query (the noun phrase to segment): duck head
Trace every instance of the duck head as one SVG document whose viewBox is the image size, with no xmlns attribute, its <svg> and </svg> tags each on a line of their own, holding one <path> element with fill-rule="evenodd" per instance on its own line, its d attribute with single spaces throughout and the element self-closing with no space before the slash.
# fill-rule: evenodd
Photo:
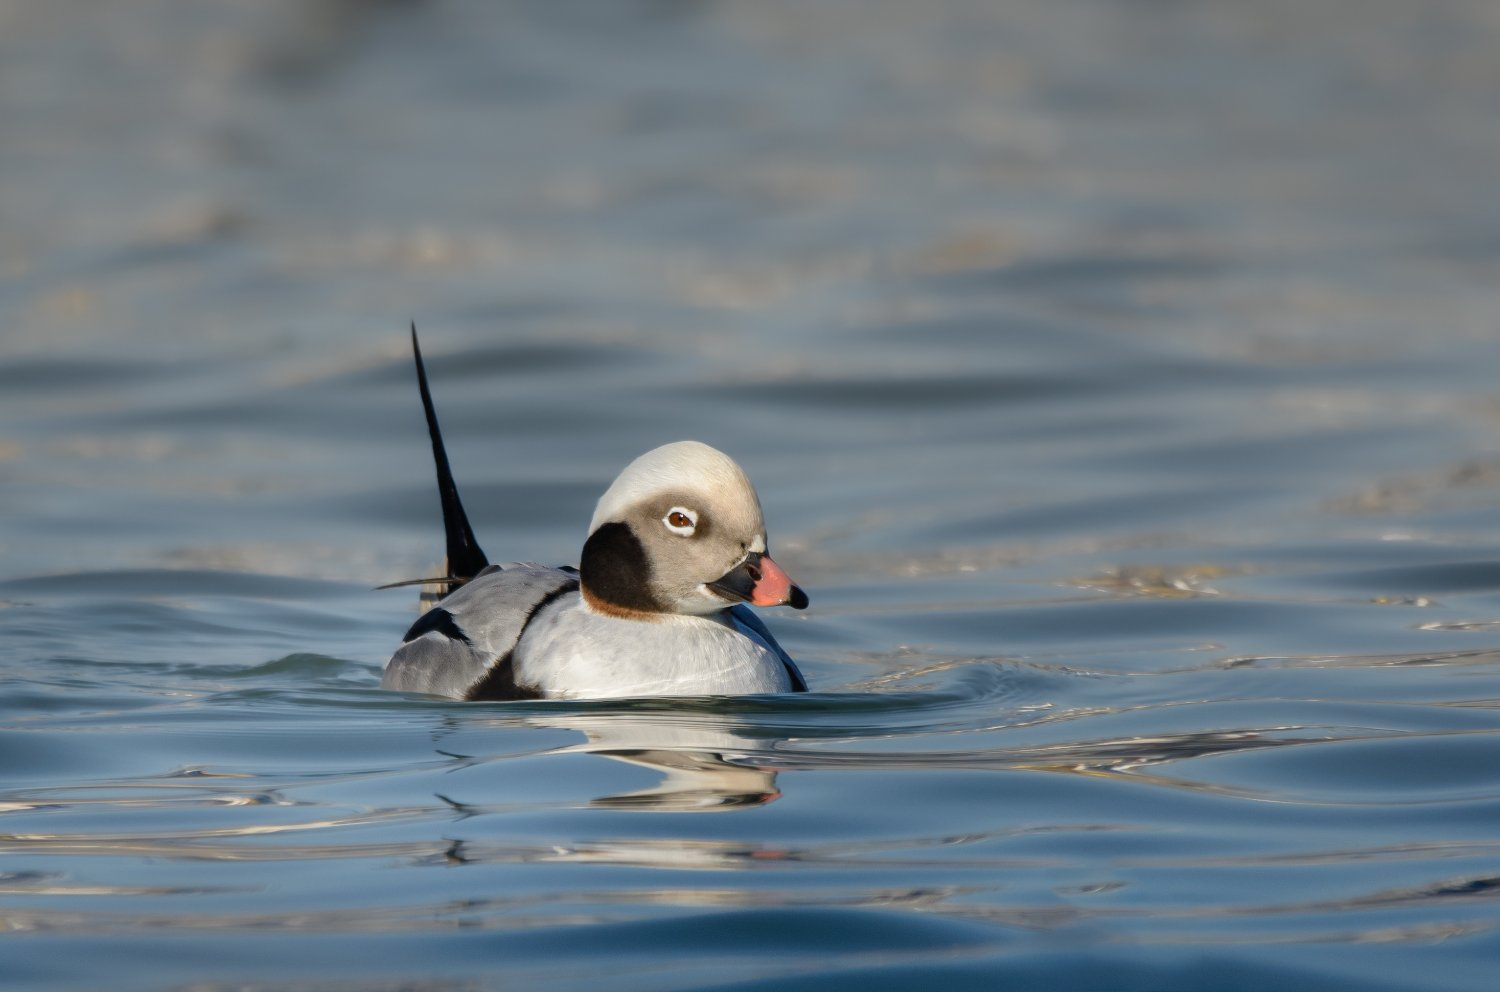
<svg viewBox="0 0 1500 992">
<path fill-rule="evenodd" d="M 799 610 L 809 605 L 807 596 L 769 556 L 761 508 L 752 484 L 738 464 L 720 451 L 694 440 L 663 445 L 638 457 L 622 471 L 598 502 L 580 561 L 580 584 L 585 601 L 597 611 L 645 619 L 664 614 L 709 614 L 745 601 L 756 606 L 789 605 Z"/>
</svg>

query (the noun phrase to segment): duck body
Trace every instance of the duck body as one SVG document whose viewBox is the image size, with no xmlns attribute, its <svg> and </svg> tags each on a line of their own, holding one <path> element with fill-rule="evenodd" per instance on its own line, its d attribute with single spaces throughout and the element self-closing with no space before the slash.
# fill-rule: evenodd
<svg viewBox="0 0 1500 992">
<path fill-rule="evenodd" d="M 580 592 L 576 569 L 513 563 L 489 568 L 437 604 L 414 623 L 386 667 L 381 687 L 473 700 L 592 699 L 669 695 L 734 695 L 807 691 L 796 665 L 747 606 L 738 605 L 711 615 L 666 615 L 654 620 L 626 618 L 593 609 Z"/>
<path fill-rule="evenodd" d="M 437 468 L 448 546 L 448 575 L 433 581 L 450 591 L 411 626 L 385 668 L 381 687 L 468 700 L 588 699 L 648 696 L 733 695 L 807 691 L 801 672 L 748 605 L 806 607 L 807 597 L 768 555 L 759 500 L 741 468 L 722 452 L 695 441 L 675 442 L 649 451 L 627 466 L 599 500 L 577 568 L 526 563 L 490 565 L 473 536 L 451 476 L 413 328 L 414 355 Z"/>
</svg>

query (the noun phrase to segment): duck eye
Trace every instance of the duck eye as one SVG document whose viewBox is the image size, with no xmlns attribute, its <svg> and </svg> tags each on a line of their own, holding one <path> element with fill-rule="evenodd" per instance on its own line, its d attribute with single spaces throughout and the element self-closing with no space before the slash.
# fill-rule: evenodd
<svg viewBox="0 0 1500 992">
<path fill-rule="evenodd" d="M 664 525 L 673 532 L 681 536 L 692 536 L 695 531 L 697 523 L 697 514 L 692 510 L 682 507 L 672 507 L 663 519 Z"/>
</svg>

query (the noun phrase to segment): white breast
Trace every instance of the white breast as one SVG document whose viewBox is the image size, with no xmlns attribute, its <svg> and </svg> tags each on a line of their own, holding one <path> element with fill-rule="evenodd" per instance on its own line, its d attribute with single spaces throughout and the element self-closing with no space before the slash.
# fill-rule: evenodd
<svg viewBox="0 0 1500 992">
<path fill-rule="evenodd" d="M 548 698 L 611 698 L 671 695 L 727 695 L 788 692 L 793 688 L 784 662 L 768 647 L 712 616 L 666 615 L 650 621 L 623 619 L 592 611 L 580 598 L 570 597 L 535 618 L 512 656 L 518 682 L 538 688 Z"/>
</svg>

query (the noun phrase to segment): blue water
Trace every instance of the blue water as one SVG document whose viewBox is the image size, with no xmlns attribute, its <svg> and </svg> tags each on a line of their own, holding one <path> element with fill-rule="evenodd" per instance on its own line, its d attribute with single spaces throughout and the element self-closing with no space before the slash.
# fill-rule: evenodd
<svg viewBox="0 0 1500 992">
<path fill-rule="evenodd" d="M 1500 958 L 1500 201 L 1500 21 L 1485 0 L 1418 6 L 1390 3 L 555 3 L 166 1 L 0 7 L 0 978 L 7 990 L 767 989 L 1490 990 Z M 766 614 L 815 690 L 807 697 L 465 705 L 379 691 L 379 669 L 418 608 L 413 590 L 373 588 L 436 568 L 442 533 L 404 327 L 420 325 L 455 469 L 483 546 L 498 558 L 574 561 L 596 498 L 624 463 L 656 443 L 694 436 L 735 455 L 758 485 L 776 557 L 813 598 L 810 611 Z"/>
</svg>

